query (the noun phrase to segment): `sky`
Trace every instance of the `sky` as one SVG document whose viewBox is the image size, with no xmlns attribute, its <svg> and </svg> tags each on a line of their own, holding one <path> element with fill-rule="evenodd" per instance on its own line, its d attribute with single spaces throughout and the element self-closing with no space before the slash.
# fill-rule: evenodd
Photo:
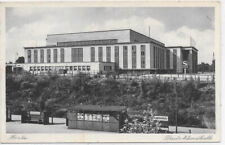
<svg viewBox="0 0 225 145">
<path fill-rule="evenodd" d="M 162 42 L 167 46 L 190 46 L 190 36 L 195 42 L 195 46 L 198 50 L 198 63 L 205 62 L 211 64 L 214 50 L 214 32 L 215 34 L 214 25 L 215 18 L 214 15 L 214 8 L 208 7 L 164 7 L 112 7 L 69 7 L 65 8 L 43 7 L 15 7 L 6 9 L 6 62 L 13 61 L 19 56 L 24 56 L 24 51 L 23 47 L 32 46 L 46 46 L 46 38 L 47 34 L 80 32 L 105 30 L 116 29 L 132 29 L 148 36 L 150 26 L 150 36 L 153 38 Z"/>
</svg>

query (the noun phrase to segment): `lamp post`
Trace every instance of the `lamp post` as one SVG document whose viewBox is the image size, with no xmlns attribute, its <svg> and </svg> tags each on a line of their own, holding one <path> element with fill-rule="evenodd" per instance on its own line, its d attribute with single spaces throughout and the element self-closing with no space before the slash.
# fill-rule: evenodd
<svg viewBox="0 0 225 145">
<path fill-rule="evenodd" d="M 175 118 L 176 130 L 176 134 L 178 131 L 178 127 L 177 129 L 178 123 L 178 100 L 176 86 L 177 86 L 177 82 L 178 81 L 174 80 L 175 82 L 174 83 L 174 87 L 175 101 Z"/>
</svg>

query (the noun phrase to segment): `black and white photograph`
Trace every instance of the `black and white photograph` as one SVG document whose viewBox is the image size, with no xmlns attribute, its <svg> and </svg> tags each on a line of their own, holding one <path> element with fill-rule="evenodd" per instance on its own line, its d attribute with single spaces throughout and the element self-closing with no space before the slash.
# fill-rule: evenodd
<svg viewBox="0 0 225 145">
<path fill-rule="evenodd" d="M 167 6 L 135 5 L 115 4 L 111 6 L 107 5 L 84 5 L 79 6 L 73 5 L 44 5 L 39 4 L 27 5 L 9 5 L 4 7 L 5 30 L 4 53 L 4 70 L 5 79 L 4 100 L 5 134 L 9 134 L 6 140 L 13 141 L 17 140 L 24 141 L 29 140 L 29 135 L 57 135 L 62 134 L 75 136 L 79 134 L 94 135 L 99 138 L 103 135 L 111 136 L 116 135 L 147 135 L 152 136 L 156 135 L 163 136 L 164 142 L 179 141 L 204 141 L 218 141 L 219 129 L 219 107 L 218 81 L 217 64 L 219 60 L 218 28 L 218 3 L 212 3 L 205 6 L 184 6 L 171 5 Z M 147 139 L 143 142 L 152 142 Z M 194 135 L 202 135 L 197 137 Z"/>
</svg>

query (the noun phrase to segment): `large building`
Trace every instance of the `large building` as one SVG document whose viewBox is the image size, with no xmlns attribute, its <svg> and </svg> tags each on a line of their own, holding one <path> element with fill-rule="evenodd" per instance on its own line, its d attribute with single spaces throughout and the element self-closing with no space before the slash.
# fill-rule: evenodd
<svg viewBox="0 0 225 145">
<path fill-rule="evenodd" d="M 121 30 L 98 31 L 77 33 L 51 34 L 47 35 L 46 42 L 47 46 L 37 47 L 25 47 L 25 60 L 24 69 L 33 73 L 60 72 L 74 73 L 80 72 L 101 73 L 112 71 L 127 72 L 138 72 L 142 71 L 149 72 L 170 72 L 181 73 L 183 72 L 182 65 L 183 61 L 188 61 L 189 68 L 189 72 L 192 73 L 196 72 L 197 60 L 197 49 L 193 47 L 165 47 L 165 44 L 130 29 L 123 29 Z M 189 52 L 187 58 L 186 55 L 187 51 Z"/>
</svg>

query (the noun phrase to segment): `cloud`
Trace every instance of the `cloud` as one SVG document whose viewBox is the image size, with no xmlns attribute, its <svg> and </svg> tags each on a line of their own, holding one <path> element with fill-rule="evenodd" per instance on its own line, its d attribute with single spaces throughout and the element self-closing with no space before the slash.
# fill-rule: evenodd
<svg viewBox="0 0 225 145">
<path fill-rule="evenodd" d="M 16 9 L 12 9 L 12 15 L 22 17 L 26 17 L 31 15 L 35 13 L 34 9 L 32 8 L 18 8 Z"/>
<path fill-rule="evenodd" d="M 188 27 L 184 26 L 182 27 L 177 29 L 177 30 L 166 32 L 165 35 L 162 35 L 162 38 L 167 46 L 190 46 L 190 37 L 192 37 L 196 43 L 196 45 L 195 47 L 199 50 L 198 53 L 198 63 L 205 62 L 211 63 L 212 61 L 212 55 L 214 51 L 214 31 L 210 29 L 202 30 L 192 29 Z"/>
<path fill-rule="evenodd" d="M 183 26 L 177 29 L 170 31 L 166 31 L 166 25 L 161 22 L 157 20 L 150 17 L 143 19 L 139 17 L 131 16 L 133 17 L 116 20 L 109 20 L 102 24 L 96 23 L 92 23 L 85 27 L 85 31 L 99 30 L 106 29 L 115 29 L 130 28 L 135 30 L 148 36 L 148 28 L 150 25 L 150 32 L 151 37 L 162 42 L 167 46 L 190 46 L 190 36 L 194 39 L 196 43 L 195 47 L 199 50 L 198 55 L 198 63 L 205 62 L 211 63 L 213 51 L 214 51 L 214 31 L 210 29 L 202 30 L 195 29 L 187 27 L 188 26 Z"/>
</svg>

